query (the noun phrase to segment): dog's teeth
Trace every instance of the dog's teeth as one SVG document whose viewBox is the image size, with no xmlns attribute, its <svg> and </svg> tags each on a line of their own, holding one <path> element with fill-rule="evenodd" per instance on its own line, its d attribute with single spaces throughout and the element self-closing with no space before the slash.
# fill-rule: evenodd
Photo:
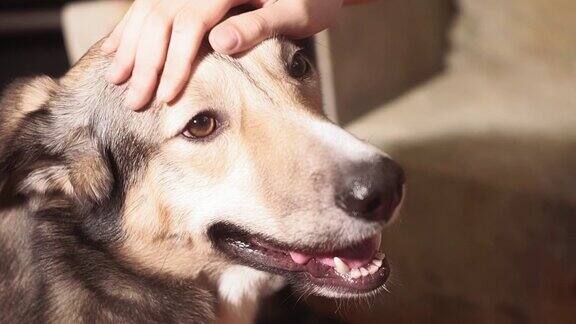
<svg viewBox="0 0 576 324">
<path fill-rule="evenodd" d="M 378 252 L 377 254 L 376 252 L 375 258 L 381 261 L 382 260 L 385 258 L 385 254 L 384 254 L 380 252 Z"/>
<path fill-rule="evenodd" d="M 373 274 L 377 272 L 379 268 L 380 267 L 378 267 L 374 265 L 370 265 L 368 268 L 368 272 L 371 274 Z"/>
<path fill-rule="evenodd" d="M 359 269 L 355 268 L 356 269 L 352 269 L 350 273 L 350 277 L 354 279 L 356 279 L 362 276 L 362 275 Z"/>
<path fill-rule="evenodd" d="M 372 262 L 372 264 L 379 268 L 380 267 L 381 267 L 383 262 L 382 260 L 374 259 Z"/>
<path fill-rule="evenodd" d="M 363 267 L 362 267 L 358 270 L 360 270 L 362 276 L 364 276 L 364 277 L 369 275 L 369 271 Z"/>
<path fill-rule="evenodd" d="M 336 271 L 342 274 L 346 274 L 350 272 L 350 269 L 348 265 L 338 257 L 334 257 L 333 261 L 334 261 Z"/>
</svg>

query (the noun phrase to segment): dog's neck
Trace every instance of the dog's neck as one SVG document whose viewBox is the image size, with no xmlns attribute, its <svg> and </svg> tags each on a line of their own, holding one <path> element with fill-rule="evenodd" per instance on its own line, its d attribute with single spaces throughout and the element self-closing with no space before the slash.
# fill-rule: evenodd
<svg viewBox="0 0 576 324">
<path fill-rule="evenodd" d="M 186 225 L 179 223 L 177 218 L 167 216 L 168 208 L 154 195 L 149 192 L 155 192 L 155 181 L 148 181 L 143 186 L 146 190 L 134 190 L 129 192 L 126 199 L 128 203 L 122 216 L 126 240 L 123 247 L 126 255 L 142 266 L 154 272 L 168 273 L 176 277 L 196 277 L 203 273 L 218 296 L 218 323 L 252 323 L 255 318 L 261 299 L 275 291 L 283 285 L 283 281 L 280 277 L 258 271 L 248 267 L 231 265 L 223 260 L 214 250 L 210 242 L 194 236 L 181 234 L 181 228 Z M 146 222 L 141 221 L 146 218 Z"/>
<path fill-rule="evenodd" d="M 282 277 L 277 276 L 263 272 L 244 266 L 232 266 L 221 275 L 218 285 L 218 294 L 220 302 L 220 307 L 218 313 L 218 323 L 253 323 L 256 318 L 260 302 L 263 298 L 277 291 L 284 285 L 284 281 Z"/>
<path fill-rule="evenodd" d="M 153 311 L 150 307 L 148 317 L 154 313 L 163 314 L 167 308 L 182 307 L 181 314 L 172 316 L 191 316 L 201 306 L 207 319 L 216 318 L 216 323 L 254 323 L 262 299 L 280 289 L 284 284 L 284 280 L 280 277 L 243 266 L 227 266 L 224 271 L 212 271 L 205 269 L 205 275 L 201 272 L 195 273 L 192 280 L 184 280 L 176 273 L 161 270 L 179 265 L 182 258 L 170 259 L 170 254 L 161 254 L 163 269 L 149 268 L 140 273 L 140 263 L 121 254 L 123 248 L 92 240 L 79 219 L 101 219 L 105 213 L 81 216 L 73 215 L 71 209 L 57 209 L 41 212 L 38 218 L 46 232 L 35 237 L 38 243 L 46 247 L 50 246 L 50 250 L 40 253 L 46 256 L 41 267 L 55 270 L 50 276 L 49 285 L 57 289 L 61 287 L 76 287 L 69 290 L 65 299 L 70 301 L 69 296 L 82 296 L 87 293 L 85 287 L 96 287 L 102 300 L 90 300 L 89 303 L 105 303 L 109 300 L 119 300 L 128 304 L 146 300 L 161 300 L 166 304 Z M 169 240 L 164 242 L 174 249 L 188 249 L 191 241 L 176 243 Z M 82 277 L 72 279 L 71 273 L 77 269 L 89 269 Z M 61 235 L 51 236 L 50 232 L 57 232 Z M 151 254 L 142 255 L 150 261 Z M 130 256 L 134 256 L 134 251 L 130 251 Z M 199 251 L 189 251 L 194 254 Z"/>
<path fill-rule="evenodd" d="M 52 209 L 39 212 L 34 216 L 37 221 L 36 229 L 33 234 L 33 239 L 37 258 L 35 266 L 39 271 L 39 280 L 46 291 L 42 302 L 48 309 L 47 314 L 53 317 L 44 319 L 49 322 L 150 322 L 214 322 L 216 315 L 217 300 L 212 288 L 201 285 L 202 280 L 179 280 L 163 275 L 152 275 L 138 272 L 114 252 L 114 246 L 104 242 L 93 241 L 82 223 L 77 221 L 80 216 L 67 209 Z M 90 215 L 87 217 L 97 217 L 102 215 Z"/>
</svg>

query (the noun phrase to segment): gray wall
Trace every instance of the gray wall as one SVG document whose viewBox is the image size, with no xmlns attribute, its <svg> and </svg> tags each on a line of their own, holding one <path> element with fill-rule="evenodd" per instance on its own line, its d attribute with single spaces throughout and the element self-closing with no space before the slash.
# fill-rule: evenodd
<svg viewBox="0 0 576 324">
<path fill-rule="evenodd" d="M 447 45 L 447 31 L 449 27 L 453 10 L 450 0 L 382 0 L 363 5 L 346 7 L 338 25 L 333 27 L 329 33 L 329 39 L 339 121 L 344 124 L 360 116 L 364 113 L 398 96 L 407 90 L 433 76 L 442 69 Z M 321 43 L 317 46 L 326 46 Z"/>
</svg>

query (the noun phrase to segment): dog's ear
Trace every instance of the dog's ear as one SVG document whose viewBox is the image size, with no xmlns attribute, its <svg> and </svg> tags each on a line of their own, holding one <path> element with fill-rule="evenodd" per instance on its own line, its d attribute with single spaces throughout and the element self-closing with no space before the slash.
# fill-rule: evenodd
<svg viewBox="0 0 576 324">
<path fill-rule="evenodd" d="M 55 81 L 46 77 L 35 78 L 35 79 L 19 81 L 7 89 L 0 105 L 0 190 L 27 195 L 41 195 L 59 193 L 83 200 L 98 201 L 108 194 L 112 185 L 112 177 L 102 152 L 86 127 L 78 126 L 74 122 L 75 117 L 64 114 L 58 110 L 58 101 L 53 98 L 58 97 L 59 87 Z"/>
<path fill-rule="evenodd" d="M 51 78 L 45 77 L 39 77 L 31 79 L 26 78 L 18 80 L 9 85 L 4 91 L 0 103 L 0 192 L 12 191 L 16 183 L 16 173 L 20 165 L 16 160 L 21 150 L 15 148 L 17 134 L 22 123 L 29 115 L 39 110 L 49 100 L 51 92 L 57 88 L 56 84 Z"/>
<path fill-rule="evenodd" d="M 80 202 L 99 202 L 108 197 L 112 186 L 112 177 L 109 167 L 97 146 L 84 139 L 77 137 L 73 147 L 66 145 L 64 151 L 52 156 L 48 156 L 41 153 L 38 159 L 31 161 L 24 169 L 23 176 L 21 176 L 16 188 L 19 193 L 30 195 L 41 195 L 59 192 L 71 197 L 77 198 Z"/>
</svg>

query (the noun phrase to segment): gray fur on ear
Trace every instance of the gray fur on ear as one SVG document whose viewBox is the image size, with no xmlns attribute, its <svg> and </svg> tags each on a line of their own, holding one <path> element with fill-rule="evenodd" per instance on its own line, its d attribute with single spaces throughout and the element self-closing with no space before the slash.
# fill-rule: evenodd
<svg viewBox="0 0 576 324">
<path fill-rule="evenodd" d="M 18 184 L 18 191 L 25 194 L 44 194 L 56 191 L 61 191 L 68 195 L 72 195 L 74 191 L 70 179 L 68 170 L 65 166 L 57 165 L 41 167 L 30 172 L 27 177 Z"/>
<path fill-rule="evenodd" d="M 5 182 L 11 183 L 11 190 L 27 195 L 42 195 L 58 193 L 84 201 L 97 201 L 105 198 L 111 190 L 113 178 L 96 140 L 88 129 L 74 115 L 56 115 L 54 108 L 58 103 L 53 99 L 61 90 L 55 80 L 46 77 L 20 80 L 8 88 L 0 104 L 0 190 Z"/>
<path fill-rule="evenodd" d="M 27 115 L 39 110 L 50 100 L 51 96 L 58 88 L 56 81 L 49 77 L 45 76 L 39 76 L 39 77 L 19 79 L 11 84 L 4 90 L 3 95 L 0 101 L 0 157 L 4 154 L 9 139 L 18 129 L 22 121 Z"/>
<path fill-rule="evenodd" d="M 112 177 L 107 165 L 102 158 L 97 153 L 91 152 L 88 147 L 77 155 L 67 153 L 68 156 L 54 164 L 46 164 L 41 161 L 31 167 L 31 171 L 18 183 L 17 188 L 18 192 L 30 195 L 43 195 L 53 193 L 61 193 L 71 197 L 77 198 L 81 201 L 90 201 L 92 202 L 104 200 L 109 194 L 111 190 L 113 182 Z"/>
<path fill-rule="evenodd" d="M 96 148 L 85 147 L 85 149 L 74 156 L 68 155 L 68 164 L 69 180 L 73 188 L 74 194 L 79 198 L 83 200 L 100 201 L 108 197 L 112 189 L 113 183 L 113 178 L 108 165 Z"/>
</svg>

